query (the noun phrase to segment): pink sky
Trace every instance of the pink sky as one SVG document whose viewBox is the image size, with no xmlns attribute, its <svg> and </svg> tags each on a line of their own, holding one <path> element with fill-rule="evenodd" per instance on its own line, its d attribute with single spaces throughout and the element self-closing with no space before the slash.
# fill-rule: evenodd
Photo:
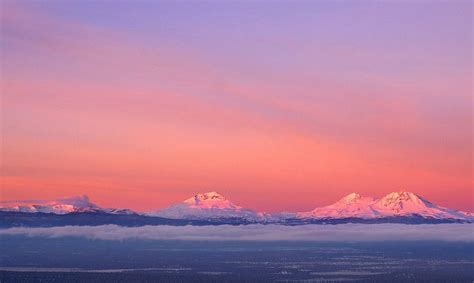
<svg viewBox="0 0 474 283">
<path fill-rule="evenodd" d="M 472 147 L 472 2 L 381 3 L 369 2 L 358 5 L 323 2 L 290 4 L 263 2 L 236 2 L 227 6 L 214 2 L 122 2 L 118 3 L 73 1 L 69 6 L 56 1 L 2 1 L 1 6 L 1 123 L 2 129 L 1 160 L 1 200 L 46 199 L 85 194 L 101 206 L 151 210 L 185 199 L 198 192 L 217 191 L 239 205 L 268 211 L 295 210 L 302 211 L 330 203 L 351 192 L 376 196 L 403 189 L 417 193 L 440 205 L 466 210 L 473 210 Z"/>
</svg>

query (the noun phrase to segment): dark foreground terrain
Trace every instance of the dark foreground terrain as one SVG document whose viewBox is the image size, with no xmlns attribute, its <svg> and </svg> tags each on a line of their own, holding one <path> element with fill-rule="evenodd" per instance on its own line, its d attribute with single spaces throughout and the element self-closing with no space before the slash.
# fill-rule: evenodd
<svg viewBox="0 0 474 283">
<path fill-rule="evenodd" d="M 79 238 L 51 238 L 16 236 L 0 236 L 0 282 L 7 282 L 274 282 L 278 281 L 293 282 L 328 282 L 349 281 L 378 282 L 474 282 L 474 243 L 435 242 L 397 242 L 351 243 L 291 242 L 237 242 L 225 241 L 211 242 L 126 240 L 119 241 L 90 240 Z"/>
</svg>

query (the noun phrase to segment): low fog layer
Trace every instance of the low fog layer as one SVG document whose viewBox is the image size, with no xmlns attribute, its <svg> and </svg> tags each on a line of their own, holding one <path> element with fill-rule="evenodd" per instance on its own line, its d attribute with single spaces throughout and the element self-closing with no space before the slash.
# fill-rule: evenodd
<svg viewBox="0 0 474 283">
<path fill-rule="evenodd" d="M 213 226 L 157 226 L 125 227 L 114 225 L 90 226 L 72 226 L 41 228 L 30 228 L 24 227 L 0 229 L 0 235 L 25 235 L 35 237 L 65 237 L 69 236 L 108 240 L 141 239 L 164 240 L 259 240 L 265 241 L 280 240 L 327 241 L 371 241 L 394 240 L 434 240 L 457 241 L 474 241 L 474 224 L 442 224 L 430 225 L 378 224 L 374 225 L 354 224 L 330 225 L 310 225 L 292 226 L 255 224 L 236 226 L 227 225 Z"/>
</svg>

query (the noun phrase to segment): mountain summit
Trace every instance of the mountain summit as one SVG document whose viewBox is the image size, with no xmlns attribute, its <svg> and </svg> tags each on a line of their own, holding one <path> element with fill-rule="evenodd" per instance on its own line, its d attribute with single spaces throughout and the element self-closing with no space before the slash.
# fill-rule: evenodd
<svg viewBox="0 0 474 283">
<path fill-rule="evenodd" d="M 221 209 L 241 209 L 241 207 L 234 204 L 228 200 L 223 196 L 216 192 L 213 191 L 211 192 L 197 194 L 193 197 L 185 200 L 183 203 L 189 204 L 193 208 L 208 209 L 212 208 Z"/>
<path fill-rule="evenodd" d="M 175 219 L 207 220 L 226 219 L 234 218 L 254 222 L 262 221 L 264 218 L 264 214 L 249 209 L 243 208 L 231 202 L 223 196 L 216 192 L 212 191 L 213 192 L 200 193 L 180 203 L 174 204 L 168 207 L 148 214 L 151 215 Z"/>
<path fill-rule="evenodd" d="M 411 192 L 403 191 L 393 192 L 379 199 L 375 199 L 367 197 L 363 197 L 356 193 L 350 194 L 332 205 L 317 208 L 308 212 L 301 212 L 296 215 L 300 218 L 314 218 L 318 219 L 335 218 L 358 218 L 369 219 L 389 217 L 410 216 L 420 216 L 425 218 L 442 219 L 465 219 L 471 217 L 468 213 L 458 211 L 442 207 L 435 204 L 422 197 Z"/>
<path fill-rule="evenodd" d="M 402 216 L 417 215 L 425 217 L 438 218 L 462 218 L 466 216 L 464 213 L 454 210 L 439 206 L 418 195 L 411 192 L 403 191 L 393 192 L 375 202 L 372 206 L 382 216 Z"/>
<path fill-rule="evenodd" d="M 63 214 L 75 212 L 97 211 L 101 209 L 98 206 L 90 202 L 89 198 L 86 194 L 82 196 L 78 196 L 55 199 L 56 200 L 42 201 L 41 200 L 35 201 L 28 201 L 8 202 L 0 203 L 0 210 L 5 211 L 27 212 L 32 213 L 39 212 L 46 213 Z"/>
<path fill-rule="evenodd" d="M 87 195 L 83 195 L 81 196 L 77 196 L 54 199 L 55 200 L 41 200 L 19 201 L 14 201 L 0 202 L 0 211 L 35 213 L 43 213 L 62 214 L 86 212 L 102 212 L 112 214 L 134 214 L 136 213 L 128 209 L 102 208 L 91 202 Z"/>
<path fill-rule="evenodd" d="M 297 217 L 302 218 L 348 218 L 352 217 L 363 218 L 372 218 L 377 215 L 370 206 L 374 201 L 374 199 L 370 197 L 363 197 L 357 193 L 351 193 L 338 201 L 334 204 L 322 207 L 316 208 L 309 212 L 305 212 L 297 213 Z"/>
</svg>

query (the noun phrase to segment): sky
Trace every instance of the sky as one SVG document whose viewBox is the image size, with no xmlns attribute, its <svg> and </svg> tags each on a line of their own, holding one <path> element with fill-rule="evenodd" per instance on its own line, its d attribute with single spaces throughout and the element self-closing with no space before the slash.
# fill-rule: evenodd
<svg viewBox="0 0 474 283">
<path fill-rule="evenodd" d="M 93 202 L 105 207 L 126 207 L 142 211 L 158 209 L 183 200 L 199 192 L 217 191 L 239 205 L 264 211 L 303 211 L 331 203 L 352 192 L 379 197 L 398 190 L 412 191 L 440 205 L 470 211 L 474 210 L 472 153 L 473 61 L 472 1 L 178 1 L 25 1 L 1 0 L 0 5 L 1 159 L 0 200 L 48 199 L 87 194 Z"/>
</svg>

